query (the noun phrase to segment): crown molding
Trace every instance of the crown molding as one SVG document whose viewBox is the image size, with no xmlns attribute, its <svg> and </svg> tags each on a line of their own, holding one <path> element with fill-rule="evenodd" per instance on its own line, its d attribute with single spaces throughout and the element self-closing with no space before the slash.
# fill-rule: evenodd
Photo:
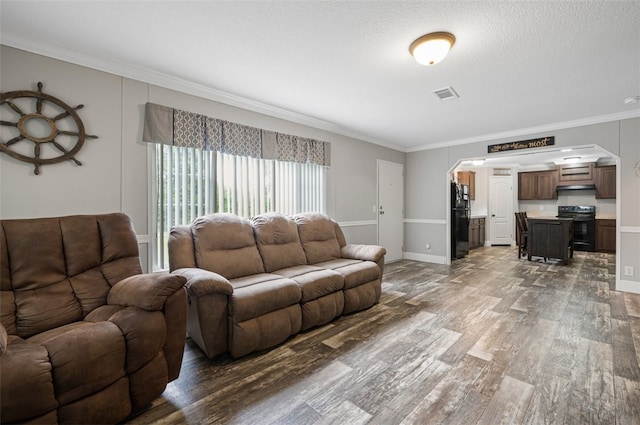
<svg viewBox="0 0 640 425">
<path fill-rule="evenodd" d="M 400 146 L 378 140 L 340 126 L 334 123 L 272 105 L 260 102 L 240 96 L 149 69 L 119 62 L 61 47 L 39 43 L 33 43 L 32 41 L 5 35 L 1 39 L 0 44 L 81 66 L 177 91 L 269 116 L 363 141 L 405 153 L 405 148 Z"/>
<path fill-rule="evenodd" d="M 406 148 L 404 152 L 414 152 L 440 148 L 495 140 L 499 139 L 523 136 L 538 133 L 565 129 L 608 122 L 640 117 L 640 109 L 625 112 L 603 115 L 580 119 L 537 126 L 510 131 L 501 132 L 461 139 L 453 140 L 410 148 Z"/>
</svg>

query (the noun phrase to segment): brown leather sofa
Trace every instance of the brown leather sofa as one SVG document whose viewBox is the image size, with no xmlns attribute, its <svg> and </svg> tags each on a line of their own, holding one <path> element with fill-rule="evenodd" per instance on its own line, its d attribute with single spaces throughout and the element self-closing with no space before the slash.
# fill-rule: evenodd
<svg viewBox="0 0 640 425">
<path fill-rule="evenodd" d="M 198 218 L 191 225 L 177 226 L 172 229 L 169 241 L 170 271 L 187 278 L 188 310 L 187 328 L 190 336 L 210 358 L 226 351 L 236 358 L 255 351 L 273 347 L 302 330 L 327 323 L 341 315 L 369 308 L 379 301 L 385 249 L 375 245 L 347 245 L 339 225 L 327 216 L 319 214 L 302 214 L 289 217 L 274 212 L 256 217 L 250 221 L 231 214 L 214 214 Z"/>
<path fill-rule="evenodd" d="M 142 274 L 136 236 L 130 218 L 123 213 L 0 221 L 0 319 L 0 398 L 2 423 L 118 423 L 163 393 L 167 383 L 177 378 L 180 372 L 186 333 L 186 296 L 183 277 L 169 274 Z"/>
</svg>

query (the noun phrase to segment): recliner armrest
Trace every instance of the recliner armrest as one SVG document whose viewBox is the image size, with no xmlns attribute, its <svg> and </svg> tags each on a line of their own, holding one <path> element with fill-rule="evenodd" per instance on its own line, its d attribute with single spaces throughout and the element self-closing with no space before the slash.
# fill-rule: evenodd
<svg viewBox="0 0 640 425">
<path fill-rule="evenodd" d="M 175 292 L 182 289 L 186 283 L 186 279 L 182 276 L 165 273 L 151 273 L 131 276 L 122 280 L 112 287 L 107 298 L 107 303 L 111 305 L 119 305 L 139 308 L 150 311 L 158 311 L 162 309 L 166 299 Z"/>
<path fill-rule="evenodd" d="M 377 262 L 386 254 L 386 250 L 384 247 L 375 245 L 348 244 L 341 248 L 341 254 L 343 258 L 370 261 Z"/>
<path fill-rule="evenodd" d="M 233 295 L 233 287 L 229 281 L 224 277 L 216 273 L 204 269 L 196 268 L 181 268 L 172 271 L 172 274 L 179 275 L 185 277 L 187 280 L 185 287 L 189 296 L 198 297 L 211 294 L 228 295 Z"/>
</svg>

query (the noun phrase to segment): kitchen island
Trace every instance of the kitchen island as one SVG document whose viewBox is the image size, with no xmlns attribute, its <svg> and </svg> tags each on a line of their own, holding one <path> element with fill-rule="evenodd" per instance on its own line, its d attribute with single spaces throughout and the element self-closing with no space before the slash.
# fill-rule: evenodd
<svg viewBox="0 0 640 425">
<path fill-rule="evenodd" d="M 573 257 L 573 222 L 573 218 L 528 218 L 528 240 L 527 255 L 529 261 L 534 256 L 552 259 L 558 259 L 562 260 L 564 265 L 568 264 L 568 259 Z"/>
</svg>

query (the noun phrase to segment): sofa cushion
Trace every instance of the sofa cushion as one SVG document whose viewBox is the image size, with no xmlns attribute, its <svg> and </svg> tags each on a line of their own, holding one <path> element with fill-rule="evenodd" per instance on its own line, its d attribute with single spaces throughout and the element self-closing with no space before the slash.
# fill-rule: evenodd
<svg viewBox="0 0 640 425">
<path fill-rule="evenodd" d="M 344 290 L 349 289 L 381 278 L 380 268 L 373 262 L 367 261 L 344 259 L 340 259 L 319 263 L 316 266 L 328 268 L 340 273 L 344 276 Z"/>
<path fill-rule="evenodd" d="M 309 213 L 305 214 L 299 214 L 293 217 L 298 226 L 298 230 L 300 238 L 307 260 L 307 264 L 314 264 L 335 259 L 341 258 L 340 247 L 335 231 L 335 222 L 325 215 L 317 213 Z"/>
<path fill-rule="evenodd" d="M 264 269 L 261 256 L 256 245 L 252 226 L 249 220 L 230 214 L 221 213 L 209 215 L 195 219 L 192 224 L 192 229 L 197 267 L 217 273 L 229 279 L 260 273 L 264 273 Z"/>
<path fill-rule="evenodd" d="M 253 318 L 299 303 L 301 296 L 301 292 L 295 281 L 273 274 L 258 274 L 236 279 L 230 281 L 234 288 L 233 294 L 230 298 L 229 309 L 229 314 L 236 323 Z"/>
<path fill-rule="evenodd" d="M 274 274 L 289 278 L 295 281 L 301 289 L 302 295 L 301 301 L 305 302 L 316 299 L 334 292 L 341 291 L 344 285 L 344 277 L 339 273 L 333 270 L 307 265 L 303 265 L 275 271 Z"/>
<path fill-rule="evenodd" d="M 296 222 L 286 216 L 276 213 L 270 213 L 255 217 L 252 221 L 254 227 L 257 245 L 261 255 L 265 270 L 268 273 L 281 269 L 294 266 L 306 264 L 306 257 L 302 245 L 301 245 Z"/>
</svg>

